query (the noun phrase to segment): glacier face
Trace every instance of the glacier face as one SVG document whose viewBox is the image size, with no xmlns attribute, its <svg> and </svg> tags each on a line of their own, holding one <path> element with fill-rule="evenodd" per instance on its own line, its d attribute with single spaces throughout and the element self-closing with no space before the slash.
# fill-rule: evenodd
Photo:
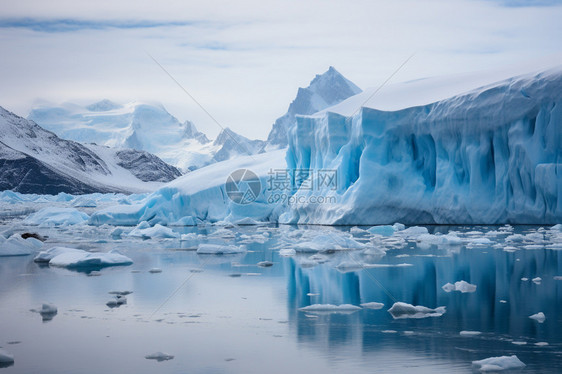
<svg viewBox="0 0 562 374">
<path fill-rule="evenodd" d="M 302 197 L 280 217 L 281 222 L 291 223 L 338 224 L 386 224 L 399 221 L 408 224 L 433 224 L 555 223 L 562 221 L 562 70 L 556 69 L 537 74 L 513 78 L 430 104 L 390 111 L 385 111 L 364 107 L 351 117 L 326 111 L 320 116 L 297 117 L 297 126 L 289 130 L 288 169 L 337 170 L 338 188 L 295 189 L 295 197 Z M 311 196 L 333 197 L 336 202 L 329 204 L 307 204 Z"/>
</svg>

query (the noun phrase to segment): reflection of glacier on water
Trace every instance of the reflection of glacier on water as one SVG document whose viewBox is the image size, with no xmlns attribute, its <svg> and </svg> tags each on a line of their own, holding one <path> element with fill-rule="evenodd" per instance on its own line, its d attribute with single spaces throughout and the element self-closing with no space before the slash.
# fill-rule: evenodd
<svg viewBox="0 0 562 374">
<path fill-rule="evenodd" d="M 472 372 L 471 362 L 495 356 L 517 356 L 531 372 L 554 372 L 562 370 L 562 322 L 559 316 L 562 297 L 562 253 L 554 249 L 561 238 L 558 231 L 533 227 L 429 227 L 363 230 L 359 228 L 238 226 L 173 227 L 174 237 L 145 239 L 127 234 L 135 228 L 122 226 L 120 236 L 113 235 L 115 227 L 35 227 L 40 234 L 49 237 L 42 250 L 57 245 L 106 252 L 115 249 L 134 261 L 131 266 L 104 268 L 92 275 L 57 267 L 38 265 L 31 256 L 0 257 L 0 312 L 3 334 L 0 346 L 15 355 L 14 373 L 74 371 L 98 372 L 119 369 L 141 373 L 174 373 L 205 371 L 247 373 L 271 372 L 272 362 L 281 372 L 344 372 L 348 373 L 383 372 Z M 447 312 L 425 318 L 394 318 L 388 311 L 396 301 Z M 57 318 L 44 325 L 30 309 L 47 302 L 58 306 Z M 246 252 L 230 254 L 197 254 L 197 248 L 221 248 L 244 247 Z M 461 281 L 477 286 L 475 292 L 447 292 L 441 287 Z M 127 302 L 115 309 L 105 306 L 117 290 L 127 290 Z M 155 351 L 173 355 L 175 359 L 159 363 L 144 358 Z M 540 312 L 546 316 L 544 324 L 528 317 Z M 286 251 L 299 244 L 308 251 Z M 106 357 L 101 362 L 90 357 Z M 22 341 L 8 346 L 7 341 Z"/>
</svg>

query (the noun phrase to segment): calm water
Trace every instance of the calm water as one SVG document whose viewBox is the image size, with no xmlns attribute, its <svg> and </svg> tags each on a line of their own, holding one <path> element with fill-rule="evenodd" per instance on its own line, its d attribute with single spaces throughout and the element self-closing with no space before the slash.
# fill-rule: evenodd
<svg viewBox="0 0 562 374">
<path fill-rule="evenodd" d="M 389 250 L 385 256 L 370 261 L 385 266 L 345 272 L 337 270 L 336 264 L 358 262 L 356 251 L 325 254 L 320 264 L 312 267 L 308 259 L 312 254 L 280 257 L 279 248 L 291 248 L 287 241 L 298 230 L 350 230 L 342 229 L 282 227 L 200 228 L 175 228 L 182 233 L 195 232 L 207 236 L 218 230 L 221 241 L 247 244 L 250 252 L 238 255 L 197 255 L 190 241 L 114 239 L 109 236 L 110 228 L 81 227 L 66 229 L 35 229 L 49 238 L 47 245 L 61 245 L 103 251 L 116 248 L 134 260 L 134 265 L 102 269 L 100 276 L 34 264 L 33 256 L 0 258 L 0 346 L 15 355 L 15 365 L 0 369 L 3 373 L 288 373 L 364 373 L 368 372 L 393 373 L 472 373 L 471 361 L 496 356 L 516 354 L 527 366 L 522 372 L 562 372 L 562 281 L 553 277 L 562 275 L 562 252 L 543 248 L 506 252 L 497 246 L 455 247 L 419 246 L 411 240 L 404 248 Z M 396 300 L 430 307 L 447 306 L 447 312 L 442 317 L 395 320 L 387 311 Z M 379 310 L 364 309 L 353 313 L 307 313 L 297 309 L 312 304 L 358 304 L 372 301 L 381 302 L 386 306 Z M 441 287 L 446 283 L 460 280 L 478 285 L 475 293 L 444 292 Z M 127 304 L 112 310 L 105 305 L 114 290 L 131 290 Z M 50 301 L 58 307 L 58 313 L 51 321 L 43 322 L 40 315 L 31 311 Z M 491 231 L 495 227 L 431 227 L 430 231 Z M 161 362 L 144 359 L 145 355 L 159 351 L 176 356 L 173 360 Z M 527 316 L 543 311 L 547 320 L 541 325 Z M 537 232 L 538 227 L 515 227 L 515 233 Z M 481 335 L 469 337 L 459 335 L 462 330 L 481 331 Z M 270 237 L 262 243 L 255 241 L 255 235 L 265 233 Z M 255 265 L 265 260 L 274 262 L 272 267 L 264 268 Z M 162 268 L 162 273 L 148 273 L 151 268 Z M 493 241 L 503 246 L 503 235 Z M 540 285 L 530 280 L 541 276 Z M 548 346 L 536 346 L 537 342 L 547 342 Z"/>
</svg>

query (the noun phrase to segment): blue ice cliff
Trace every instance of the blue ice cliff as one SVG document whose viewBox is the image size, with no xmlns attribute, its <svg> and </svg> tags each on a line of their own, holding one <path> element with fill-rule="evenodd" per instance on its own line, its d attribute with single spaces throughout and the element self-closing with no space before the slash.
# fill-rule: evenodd
<svg viewBox="0 0 562 374">
<path fill-rule="evenodd" d="M 91 223 L 135 224 L 144 220 L 162 224 L 228 220 L 233 222 L 248 217 L 261 221 L 288 223 L 371 225 L 398 222 L 409 224 L 440 224 L 553 223 L 562 222 L 562 68 L 508 79 L 476 89 L 474 80 L 456 91 L 438 94 L 418 91 L 418 83 L 404 84 L 394 91 L 390 88 L 379 93 L 383 102 L 394 102 L 388 105 L 369 104 L 372 91 L 357 94 L 335 106 L 309 116 L 297 116 L 297 123 L 288 129 L 289 148 L 287 152 L 277 151 L 216 164 L 181 177 L 155 192 L 139 205 L 108 208 L 91 216 Z M 239 205 L 229 199 L 225 190 L 225 179 L 237 168 L 253 169 L 262 182 L 262 194 L 253 204 Z M 271 169 L 310 170 L 311 178 L 305 186 L 298 183 L 289 191 L 293 198 L 290 203 L 269 203 L 266 179 Z M 338 184 L 323 185 L 318 172 L 324 170 L 335 171 Z M 422 96 L 424 100 L 403 99 Z M 396 106 L 394 99 L 398 97 L 402 103 Z"/>
</svg>

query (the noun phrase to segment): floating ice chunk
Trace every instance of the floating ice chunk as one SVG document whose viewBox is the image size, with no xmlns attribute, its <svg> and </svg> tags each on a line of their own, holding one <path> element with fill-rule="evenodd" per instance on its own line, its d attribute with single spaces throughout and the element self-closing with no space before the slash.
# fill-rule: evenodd
<svg viewBox="0 0 562 374">
<path fill-rule="evenodd" d="M 416 239 L 416 241 L 423 244 L 446 245 L 460 245 L 463 243 L 461 238 L 453 234 L 443 235 L 421 234 Z"/>
<path fill-rule="evenodd" d="M 254 219 L 249 217 L 245 217 L 245 218 L 240 219 L 233 222 L 235 225 L 244 226 L 259 225 L 263 225 L 264 223 L 265 222 L 260 222 Z"/>
<path fill-rule="evenodd" d="M 471 337 L 481 335 L 481 332 L 479 331 L 460 331 L 459 335 L 464 336 Z"/>
<path fill-rule="evenodd" d="M 140 224 L 127 235 L 131 237 L 150 238 L 179 238 L 180 234 L 175 232 L 171 229 L 158 224 L 152 227 L 145 227 L 146 221 L 144 221 Z M 138 227 L 142 225 L 142 229 Z"/>
<path fill-rule="evenodd" d="M 547 346 L 550 344 L 547 342 L 538 342 L 533 345 L 537 346 Z"/>
<path fill-rule="evenodd" d="M 515 354 L 511 356 L 492 357 L 485 359 L 471 362 L 475 366 L 482 372 L 493 371 L 500 371 L 504 370 L 522 368 L 526 366 L 522 361 L 521 362 Z"/>
<path fill-rule="evenodd" d="M 427 228 L 419 226 L 413 226 L 398 232 L 396 233 L 399 235 L 408 239 L 415 239 L 421 235 L 425 234 L 429 234 Z"/>
<path fill-rule="evenodd" d="M 540 277 L 536 277 L 532 279 L 532 283 L 533 282 L 536 284 L 541 284 L 542 280 L 542 278 Z"/>
<path fill-rule="evenodd" d="M 462 293 L 471 293 L 476 291 L 477 286 L 469 283 L 463 280 L 459 281 L 454 283 L 456 284 L 446 283 L 443 287 L 442 285 L 442 289 L 446 292 L 458 291 Z"/>
<path fill-rule="evenodd" d="M 293 249 L 288 248 L 290 249 L 285 248 L 287 249 L 282 249 L 279 251 L 279 255 L 285 257 L 290 257 L 295 255 L 296 253 L 297 252 Z"/>
<path fill-rule="evenodd" d="M 273 266 L 273 262 L 269 261 L 262 261 L 257 263 L 257 266 L 262 267 L 269 267 Z"/>
<path fill-rule="evenodd" d="M 197 251 L 198 254 L 229 254 L 242 253 L 247 251 L 246 247 L 242 245 L 242 246 L 229 245 L 209 244 L 199 244 Z"/>
<path fill-rule="evenodd" d="M 383 330 L 380 332 L 390 334 L 394 334 L 398 332 L 395 330 Z"/>
<path fill-rule="evenodd" d="M 299 311 L 308 312 L 336 312 L 334 313 L 343 312 L 352 312 L 357 311 L 362 309 L 361 307 L 349 304 L 334 305 L 332 304 L 315 304 L 300 308 L 299 307 Z"/>
<path fill-rule="evenodd" d="M 395 230 L 396 231 L 400 231 L 404 230 L 406 226 L 404 224 L 396 222 L 392 225 Z"/>
<path fill-rule="evenodd" d="M 124 291 L 113 291 L 107 292 L 110 294 L 120 296 L 126 296 L 133 293 L 134 292 L 126 290 Z"/>
<path fill-rule="evenodd" d="M 525 341 L 512 341 L 511 343 L 515 345 L 527 345 L 527 342 Z"/>
<path fill-rule="evenodd" d="M 376 310 L 381 309 L 384 307 L 384 303 L 374 302 L 367 302 L 369 303 L 364 303 L 360 304 L 361 306 L 362 307 L 366 309 L 372 309 Z"/>
<path fill-rule="evenodd" d="M 510 246 L 505 246 L 507 247 L 503 247 L 503 251 L 510 252 L 514 252 L 518 249 L 516 247 Z"/>
<path fill-rule="evenodd" d="M 388 311 L 394 319 L 415 318 L 439 317 L 446 313 L 446 307 L 444 306 L 438 307 L 434 309 L 429 308 L 424 306 L 415 306 L 402 302 L 396 302 Z"/>
<path fill-rule="evenodd" d="M 499 302 L 504 304 L 508 302 L 505 300 L 499 300 Z"/>
<path fill-rule="evenodd" d="M 358 249 L 362 249 L 366 246 L 358 242 L 351 238 L 342 236 L 337 234 L 320 234 L 313 238 L 312 240 L 296 244 L 293 248 L 298 252 L 313 252 L 333 250 Z"/>
<path fill-rule="evenodd" d="M 372 234 L 380 235 L 388 237 L 392 236 L 396 231 L 398 231 L 394 226 L 386 225 L 381 225 L 377 226 L 374 226 L 366 230 Z"/>
<path fill-rule="evenodd" d="M 145 356 L 145 359 L 150 359 L 155 360 L 159 362 L 170 360 L 174 358 L 174 356 L 166 353 L 160 352 L 156 352 Z"/>
<path fill-rule="evenodd" d="M 512 234 L 505 238 L 505 241 L 508 242 L 522 242 L 525 240 L 525 236 L 524 236 L 520 234 Z"/>
<path fill-rule="evenodd" d="M 14 363 L 14 357 L 12 354 L 5 350 L 0 348 L 0 364 L 9 364 Z"/>
<path fill-rule="evenodd" d="M 521 280 L 522 281 L 527 281 L 530 279 L 526 277 L 522 277 Z"/>
<path fill-rule="evenodd" d="M 85 196 L 80 196 L 75 198 L 71 205 L 74 207 L 97 207 L 97 204 L 95 200 L 89 197 Z"/>
<path fill-rule="evenodd" d="M 528 317 L 531 319 L 535 320 L 539 323 L 543 323 L 546 319 L 546 318 L 543 312 L 539 312 L 539 313 L 534 314 Z"/>
<path fill-rule="evenodd" d="M 469 239 L 467 245 L 470 247 L 476 247 L 492 245 L 493 243 L 491 240 L 485 237 L 481 237 L 477 238 L 473 238 Z"/>
<path fill-rule="evenodd" d="M 562 276 L 553 276 L 553 279 L 556 280 L 562 280 Z"/>
<path fill-rule="evenodd" d="M 116 295 L 116 298 L 111 300 L 106 303 L 107 306 L 111 308 L 115 308 L 125 304 L 127 303 L 127 299 L 126 296 L 122 295 Z"/>
<path fill-rule="evenodd" d="M 35 312 L 40 314 L 44 323 L 51 320 L 57 315 L 58 311 L 57 307 L 53 304 L 43 303 L 41 309 L 31 309 L 32 312 Z"/>
<path fill-rule="evenodd" d="M 562 232 L 562 224 L 557 224 L 553 226 L 549 229 L 552 231 L 557 231 Z"/>
<path fill-rule="evenodd" d="M 0 257 L 5 256 L 22 256 L 29 255 L 36 252 L 38 248 L 36 242 L 39 242 L 42 246 L 42 242 L 32 238 L 27 239 L 23 239 L 20 235 L 16 234 L 7 239 L 0 235 Z"/>
<path fill-rule="evenodd" d="M 82 224 L 88 221 L 89 217 L 86 213 L 81 212 L 74 208 L 46 207 L 28 216 L 22 223 L 30 225 L 52 226 L 71 225 Z"/>
<path fill-rule="evenodd" d="M 124 232 L 122 228 L 116 228 L 110 233 L 110 237 L 111 236 L 115 238 L 120 238 L 123 233 Z"/>
<path fill-rule="evenodd" d="M 153 268 L 149 270 L 149 273 L 153 274 L 162 273 L 162 269 L 158 268 Z"/>
<path fill-rule="evenodd" d="M 133 263 L 131 259 L 121 254 L 115 250 L 110 251 L 106 253 L 92 253 L 77 249 L 61 247 L 55 247 L 46 251 L 40 252 L 33 261 L 43 263 L 49 262 L 49 265 L 70 268 L 106 267 L 110 266 L 129 265 Z"/>
</svg>

